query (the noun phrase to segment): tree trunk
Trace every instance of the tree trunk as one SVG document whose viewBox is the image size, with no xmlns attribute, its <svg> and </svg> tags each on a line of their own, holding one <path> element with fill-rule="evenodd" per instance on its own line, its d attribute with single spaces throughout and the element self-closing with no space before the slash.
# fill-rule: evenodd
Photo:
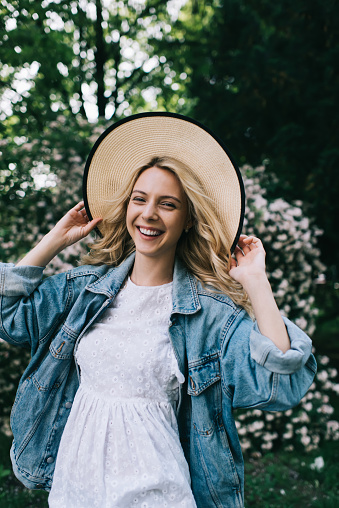
<svg viewBox="0 0 339 508">
<path fill-rule="evenodd" d="M 101 0 L 96 0 L 96 15 L 97 13 L 95 29 L 96 39 L 95 61 L 96 65 L 97 97 L 98 113 L 99 117 L 105 117 L 105 112 L 107 101 L 107 99 L 104 94 L 105 90 L 104 75 L 104 66 L 106 59 L 105 43 L 103 34 L 102 23 L 102 9 Z"/>
</svg>

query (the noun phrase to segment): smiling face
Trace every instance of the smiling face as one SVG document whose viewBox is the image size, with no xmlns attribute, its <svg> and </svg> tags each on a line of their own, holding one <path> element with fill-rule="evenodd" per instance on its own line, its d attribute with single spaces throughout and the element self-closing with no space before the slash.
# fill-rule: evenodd
<svg viewBox="0 0 339 508">
<path fill-rule="evenodd" d="M 187 200 L 181 184 L 175 174 L 167 170 L 153 167 L 144 171 L 137 180 L 134 186 L 128 206 L 126 220 L 127 228 L 135 244 L 136 254 L 166 260 L 170 263 L 173 263 L 177 243 L 185 227 L 189 226 L 187 207 Z"/>
</svg>

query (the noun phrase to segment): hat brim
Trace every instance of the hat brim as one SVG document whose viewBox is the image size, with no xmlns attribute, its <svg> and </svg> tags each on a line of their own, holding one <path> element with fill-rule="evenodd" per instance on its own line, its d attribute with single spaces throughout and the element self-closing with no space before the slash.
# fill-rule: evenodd
<svg viewBox="0 0 339 508">
<path fill-rule="evenodd" d="M 210 130 L 195 120 L 175 113 L 154 112 L 133 115 L 119 121 L 104 131 L 93 146 L 86 163 L 83 180 L 83 197 L 87 214 L 90 219 L 104 216 L 108 201 L 120 187 L 126 178 L 137 168 L 149 163 L 155 157 L 171 157 L 180 161 L 190 168 L 196 175 L 207 196 L 212 199 L 218 218 L 229 240 L 232 253 L 238 241 L 243 225 L 245 205 L 244 187 L 240 171 L 226 147 Z M 100 224 L 98 228 L 100 234 Z"/>
</svg>

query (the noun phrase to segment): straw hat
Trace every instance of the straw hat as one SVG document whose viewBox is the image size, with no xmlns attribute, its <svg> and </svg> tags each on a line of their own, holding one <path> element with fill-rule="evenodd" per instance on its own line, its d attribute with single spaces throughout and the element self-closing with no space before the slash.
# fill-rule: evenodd
<svg viewBox="0 0 339 508">
<path fill-rule="evenodd" d="M 179 160 L 194 171 L 207 195 L 213 200 L 216 212 L 230 242 L 230 247 L 233 251 L 240 235 L 243 222 L 245 201 L 244 188 L 239 170 L 225 146 L 211 131 L 193 119 L 178 114 L 158 112 L 137 114 L 117 122 L 105 131 L 98 139 L 91 151 L 86 163 L 83 182 L 83 195 L 87 214 L 90 219 L 104 216 L 107 202 L 122 184 L 126 177 L 135 169 L 149 163 L 152 158 L 167 156 Z"/>
</svg>

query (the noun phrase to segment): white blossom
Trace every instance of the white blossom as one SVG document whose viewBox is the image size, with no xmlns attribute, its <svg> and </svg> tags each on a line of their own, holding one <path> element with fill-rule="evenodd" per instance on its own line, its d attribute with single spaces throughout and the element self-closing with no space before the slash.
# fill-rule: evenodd
<svg viewBox="0 0 339 508">
<path fill-rule="evenodd" d="M 311 469 L 315 470 L 320 471 L 324 468 L 325 463 L 323 457 L 321 456 L 317 457 L 316 457 L 313 463 L 310 465 Z"/>
</svg>

